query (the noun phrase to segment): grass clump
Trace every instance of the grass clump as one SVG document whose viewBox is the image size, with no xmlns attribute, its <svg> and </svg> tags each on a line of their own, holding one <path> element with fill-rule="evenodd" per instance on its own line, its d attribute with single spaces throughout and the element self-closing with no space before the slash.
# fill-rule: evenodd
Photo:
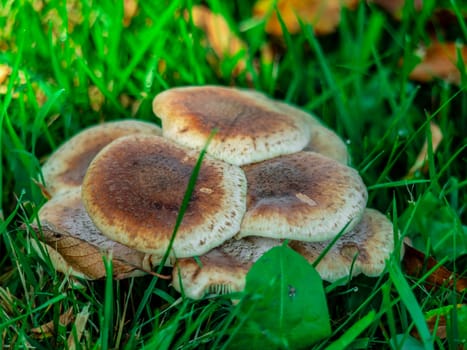
<svg viewBox="0 0 467 350">
<path fill-rule="evenodd" d="M 437 79 L 423 84 L 410 80 L 409 74 L 418 62 L 417 47 L 433 40 L 429 33 L 443 41 L 457 40 L 459 47 L 467 41 L 465 11 L 460 3 L 452 1 L 445 5 L 448 18 L 454 25 L 445 30 L 434 1 L 427 1 L 421 12 L 406 4 L 399 21 L 375 6 L 361 2 L 354 11 L 343 9 L 337 32 L 318 38 L 309 24 L 303 22 L 301 32 L 274 39 L 265 34 L 263 22 L 253 22 L 250 2 L 224 3 L 214 0 L 207 2 L 211 8 L 222 14 L 247 44 L 248 55 L 226 58 L 214 69 L 207 58 L 213 51 L 205 44 L 205 34 L 186 18 L 186 10 L 195 5 L 196 1 L 138 2 L 138 13 L 129 20 L 122 2 L 40 1 L 2 2 L 0 21 L 0 66 L 9 72 L 0 87 L 1 220 L 0 243 L 0 343 L 2 348 L 140 348 L 144 346 L 161 349 L 223 348 L 235 328 L 235 308 L 227 297 L 208 297 L 198 302 L 182 299 L 166 281 L 149 276 L 120 281 L 87 281 L 70 278 L 56 272 L 49 263 L 40 260 L 32 245 L 35 239 L 33 232 L 20 225 L 33 221 L 45 199 L 39 187 L 41 162 L 60 144 L 84 128 L 102 121 L 132 118 L 155 121 L 150 105 L 154 95 L 169 87 L 200 84 L 220 84 L 254 88 L 312 111 L 347 141 L 353 164 L 369 187 L 369 205 L 389 215 L 404 237 L 409 237 L 426 258 L 419 274 L 415 275 L 401 261 L 397 251 L 388 262 L 387 273 L 378 278 L 358 277 L 340 284 L 325 284 L 332 334 L 312 346 L 316 348 L 437 348 L 457 349 L 465 344 L 466 295 L 459 283 L 467 277 L 466 179 L 467 109 L 465 66 L 462 59 L 457 64 L 462 71 L 459 85 Z M 428 142 L 427 165 L 406 177 L 424 143 Z M 442 265 L 456 274 L 435 285 L 429 274 Z M 257 63 L 266 42 L 275 47 L 276 57 L 268 63 Z M 430 125 L 434 121 L 439 127 L 444 138 L 435 152 Z M 246 70 L 233 77 L 231 73 L 240 58 L 246 58 Z M 439 262 L 428 268 L 427 260 L 431 257 Z M 440 331 L 444 321 L 448 324 L 444 335 Z"/>
</svg>

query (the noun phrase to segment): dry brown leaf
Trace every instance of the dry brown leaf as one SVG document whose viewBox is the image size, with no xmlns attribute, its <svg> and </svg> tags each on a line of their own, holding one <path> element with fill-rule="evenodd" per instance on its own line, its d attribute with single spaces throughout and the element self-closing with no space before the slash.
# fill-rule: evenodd
<svg viewBox="0 0 467 350">
<path fill-rule="evenodd" d="M 24 91 L 24 87 L 27 87 L 28 77 L 24 70 L 19 70 L 17 76 L 13 75 L 13 78 L 12 75 L 13 71 L 11 67 L 5 64 L 0 64 L 0 95 L 4 95 L 10 92 L 8 90 L 10 87 L 12 90 L 11 95 L 14 100 L 22 96 L 26 102 L 29 95 L 25 93 L 20 94 L 19 91 Z M 38 83 L 33 81 L 29 81 L 30 85 L 32 89 L 38 105 L 40 107 L 44 104 L 47 99 L 47 96 L 42 88 Z M 15 79 L 11 87 L 10 86 L 10 79 Z"/>
<path fill-rule="evenodd" d="M 88 320 L 90 314 L 89 309 L 89 304 L 88 304 L 77 314 L 75 319 L 74 326 L 75 332 L 72 332 L 69 336 L 67 341 L 68 347 L 68 349 L 73 350 L 77 348 L 82 348 L 78 346 L 77 346 L 76 342 L 79 342 L 85 329 L 86 324 Z"/>
<path fill-rule="evenodd" d="M 450 306 L 430 311 L 429 314 L 433 314 L 426 318 L 426 322 L 431 334 L 435 333 L 438 338 L 442 339 L 446 339 L 448 336 L 448 318 L 450 318 L 450 312 L 451 308 Z M 412 336 L 420 340 L 421 339 L 419 332 L 415 326 L 411 333 Z M 467 307 L 467 305 L 463 304 L 457 304 L 456 307 L 459 311 L 462 307 L 463 308 Z M 457 349 L 464 349 L 462 346 Z"/>
<path fill-rule="evenodd" d="M 42 196 L 48 200 L 51 199 L 52 196 L 45 186 L 40 182 L 37 180 L 33 178 L 32 179 L 33 183 L 40 189 Z"/>
<path fill-rule="evenodd" d="M 378 5 L 382 8 L 384 9 L 393 16 L 397 18 L 400 18 L 402 14 L 402 11 L 405 5 L 406 0 L 370 0 L 367 2 L 373 3 Z M 416 10 L 421 10 L 423 4 L 423 0 L 409 0 L 413 2 L 413 5 Z"/>
<path fill-rule="evenodd" d="M 150 271 L 153 266 L 158 264 L 161 259 L 145 253 L 139 252 L 111 240 L 101 234 L 91 221 L 81 201 L 80 187 L 66 192 L 62 192 L 56 195 L 43 206 L 38 214 L 41 224 L 40 228 L 35 224 L 30 226 L 37 232 L 38 237 L 42 242 L 33 241 L 33 247 L 46 261 L 48 256 L 57 271 L 88 279 L 97 279 L 106 277 L 106 272 L 103 260 L 103 255 L 112 256 L 113 278 L 118 279 L 141 275 Z"/>
<path fill-rule="evenodd" d="M 272 0 L 258 0 L 253 9 L 255 17 L 266 18 L 266 32 L 273 35 L 282 36 L 282 28 L 277 13 L 274 8 L 275 5 L 289 33 L 294 34 L 301 31 L 300 21 L 311 24 L 316 34 L 321 35 L 332 33 L 337 27 L 340 22 L 341 7 L 354 8 L 357 4 L 359 0 L 280 0 L 276 1 Z"/>
<path fill-rule="evenodd" d="M 410 79 L 422 82 L 427 82 L 431 81 L 435 78 L 439 78 L 451 83 L 460 84 L 461 82 L 461 74 L 457 66 L 458 60 L 457 50 L 460 50 L 460 52 L 463 62 L 467 63 L 467 47 L 464 45 L 452 42 L 442 43 L 433 39 L 431 46 L 419 48 L 419 54 L 422 61 L 415 67 L 409 75 Z"/>
<path fill-rule="evenodd" d="M 97 86 L 93 85 L 88 88 L 88 94 L 91 108 L 95 111 L 100 111 L 105 101 L 105 97 L 101 91 Z"/>
<path fill-rule="evenodd" d="M 420 251 L 405 243 L 405 254 L 403 260 L 405 271 L 408 275 L 415 277 L 420 277 L 427 271 L 435 267 L 438 263 L 434 258 L 428 257 Z M 459 292 L 463 292 L 467 287 L 467 278 L 461 278 L 443 266 L 440 266 L 428 276 L 425 282 L 425 286 L 429 289 L 441 286 L 449 287 L 454 284 L 454 288 Z"/>
<path fill-rule="evenodd" d="M 217 60 L 211 57 L 207 58 L 215 65 L 219 65 L 217 61 L 227 58 L 237 57 L 238 61 L 232 73 L 235 76 L 237 76 L 246 69 L 247 56 L 246 55 L 247 50 L 246 45 L 230 28 L 226 20 L 219 14 L 214 14 L 211 10 L 204 6 L 192 6 L 191 17 L 194 24 L 205 32 L 208 46 L 212 48 L 216 56 Z"/>
<path fill-rule="evenodd" d="M 0 32 L 0 51 L 16 51 L 16 42 L 15 37 L 17 30 L 17 24 L 18 22 L 16 17 L 19 12 L 20 6 L 15 6 L 18 4 L 14 1 L 2 1 L 2 5 L 0 7 L 0 16 L 3 20 L 2 25 Z"/>
<path fill-rule="evenodd" d="M 417 157 L 415 162 L 409 171 L 405 178 L 412 178 L 417 171 L 427 172 L 427 168 L 428 143 L 428 142 L 426 140 L 420 152 Z M 443 135 L 439 126 L 432 122 L 430 122 L 431 137 L 431 141 L 433 152 L 436 151 L 443 138 Z"/>
<path fill-rule="evenodd" d="M 54 321 L 50 321 L 46 323 L 37 327 L 31 329 L 32 336 L 35 338 L 42 339 L 50 337 L 54 335 L 56 331 L 54 325 Z M 74 317 L 73 313 L 73 309 L 70 307 L 67 311 L 59 316 L 59 325 L 65 327 L 73 321 Z"/>
<path fill-rule="evenodd" d="M 124 0 L 124 15 L 123 22 L 124 26 L 128 27 L 131 23 L 131 21 L 136 15 L 138 11 L 138 0 Z"/>
<path fill-rule="evenodd" d="M 12 72 L 12 68 L 9 66 L 5 64 L 0 64 L 0 84 L 3 84 Z"/>
<path fill-rule="evenodd" d="M 15 311 L 17 312 L 18 310 L 15 310 L 15 305 L 17 305 L 17 298 L 12 294 L 8 288 L 4 288 L 0 286 L 0 308 L 8 315 L 13 315 Z"/>
</svg>

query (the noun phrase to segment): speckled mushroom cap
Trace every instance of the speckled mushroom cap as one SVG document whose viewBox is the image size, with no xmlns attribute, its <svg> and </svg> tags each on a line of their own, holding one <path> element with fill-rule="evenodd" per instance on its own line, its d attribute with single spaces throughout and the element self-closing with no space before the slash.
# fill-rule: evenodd
<svg viewBox="0 0 467 350">
<path fill-rule="evenodd" d="M 42 170 L 48 192 L 53 195 L 63 190 L 67 190 L 73 187 L 81 185 L 85 173 L 88 166 L 96 154 L 106 145 L 115 139 L 123 136 L 138 133 L 160 135 L 162 130 L 155 124 L 136 120 L 124 120 L 118 121 L 108 122 L 85 129 L 77 134 L 59 147 L 49 158 L 43 165 Z"/>
<path fill-rule="evenodd" d="M 108 237 L 135 249 L 152 254 L 164 254 L 168 247 L 189 181 L 199 155 L 197 151 L 184 148 L 164 138 L 156 136 L 132 135 L 116 140 L 104 148 L 92 161 L 84 179 L 82 193 L 83 203 L 95 225 Z M 173 252 L 176 257 L 184 257 L 200 255 L 223 243 L 238 232 L 246 204 L 246 178 L 241 168 L 215 159 L 207 155 L 203 160 L 191 198 L 173 244 Z"/>
<path fill-rule="evenodd" d="M 48 252 L 55 269 L 62 272 L 89 279 L 97 279 L 105 277 L 106 273 L 102 257 L 110 253 L 112 258 L 114 278 L 120 279 L 144 274 L 144 271 L 149 271 L 162 260 L 162 256 L 154 256 L 139 252 L 111 240 L 104 236 L 93 224 L 82 204 L 80 187 L 76 187 L 67 191 L 59 193 L 43 205 L 38 214 L 40 225 L 32 225 L 38 233 L 38 238 L 44 243 L 44 247 Z"/>
<path fill-rule="evenodd" d="M 299 152 L 294 154 L 282 156 L 242 167 L 246 175 L 248 184 L 247 201 L 247 209 L 237 238 L 248 236 L 257 236 L 298 240 L 313 242 L 325 240 L 333 238 L 343 230 L 348 231 L 354 227 L 360 220 L 366 205 L 367 197 L 367 190 L 357 171 L 334 160 L 313 152 Z"/>
<path fill-rule="evenodd" d="M 283 244 L 283 240 L 259 237 L 246 237 L 239 240 L 230 240 L 199 258 L 199 263 L 193 258 L 178 259 L 173 270 L 173 285 L 176 290 L 183 291 L 186 296 L 193 299 L 199 299 L 208 293 L 222 294 L 241 291 L 245 288 L 246 275 L 253 264 L 266 252 L 276 246 Z M 386 262 L 394 248 L 394 237 L 392 223 L 381 213 L 373 209 L 366 209 L 361 221 L 355 228 L 339 238 L 315 268 L 322 278 L 329 282 L 334 282 L 339 279 L 358 275 L 362 273 L 369 276 L 377 276 L 383 273 Z M 289 241 L 289 246 L 307 259 L 310 263 L 314 262 L 332 241 L 316 242 Z"/>
<path fill-rule="evenodd" d="M 386 261 L 394 250 L 394 235 L 393 226 L 386 216 L 374 209 L 367 208 L 360 223 L 355 228 L 338 239 L 328 252 L 319 263 L 316 268 L 323 279 L 332 282 L 344 277 L 362 274 L 373 277 L 381 275 L 385 268 Z M 310 262 L 314 262 L 325 248 L 331 243 L 330 241 L 318 242 L 312 244 L 298 241 L 291 241 L 289 244 L 291 248 L 295 250 L 302 255 Z"/>
<path fill-rule="evenodd" d="M 309 124 L 302 116 L 285 113 L 276 108 L 270 99 L 258 98 L 239 89 L 215 86 L 204 86 L 202 87 L 186 87 L 169 89 L 157 95 L 153 102 L 153 111 L 162 121 L 163 135 L 186 147 L 201 149 L 205 144 L 213 129 L 218 130 L 208 147 L 208 152 L 215 157 L 233 164 L 240 165 L 256 162 L 282 155 L 296 152 L 302 150 L 310 140 Z"/>
<path fill-rule="evenodd" d="M 343 164 L 349 164 L 349 155 L 346 144 L 344 142 L 335 132 L 320 124 L 316 124 L 311 127 L 311 138 L 309 143 L 304 149 L 304 151 L 309 151 L 318 153 L 335 160 Z"/>
<path fill-rule="evenodd" d="M 306 147 L 302 150 L 316 152 L 338 161 L 343 164 L 348 164 L 350 157 L 345 143 L 336 133 L 327 127 L 316 117 L 312 114 L 301 109 L 293 105 L 283 102 L 271 99 L 262 93 L 254 90 L 244 89 L 241 91 L 251 96 L 256 99 L 261 99 L 273 104 L 274 107 L 283 113 L 296 116 L 305 120 L 309 123 L 310 136 L 310 140 Z"/>
<path fill-rule="evenodd" d="M 204 255 L 199 257 L 198 261 L 193 258 L 178 259 L 174 267 L 172 275 L 172 285 L 179 292 L 183 291 L 186 296 L 192 299 L 201 299 L 206 293 L 221 294 L 225 294 L 244 290 L 246 276 L 253 263 L 257 261 L 262 255 L 275 246 L 280 245 L 282 241 L 267 238 L 257 237 L 246 237 L 240 240 L 232 239 L 228 241 Z"/>
</svg>

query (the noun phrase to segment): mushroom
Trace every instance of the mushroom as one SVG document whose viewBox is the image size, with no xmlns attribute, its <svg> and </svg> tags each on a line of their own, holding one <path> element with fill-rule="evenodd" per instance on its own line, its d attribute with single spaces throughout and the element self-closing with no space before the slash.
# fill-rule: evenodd
<svg viewBox="0 0 467 350">
<path fill-rule="evenodd" d="M 199 257 L 198 261 L 194 258 L 178 259 L 173 270 L 172 281 L 174 288 L 192 299 L 199 299 L 207 293 L 224 293 L 239 292 L 244 289 L 246 276 L 252 265 L 267 251 L 273 247 L 283 244 L 283 240 L 259 237 L 246 237 L 239 240 L 232 239 L 204 255 Z M 381 213 L 374 209 L 366 209 L 360 223 L 353 229 L 339 238 L 317 265 L 316 269 L 322 278 L 329 282 L 334 282 L 342 278 L 358 275 L 362 273 L 369 276 L 377 276 L 383 273 L 386 262 L 394 248 L 394 236 L 392 223 Z M 289 246 L 307 259 L 310 263 L 314 262 L 331 243 L 331 241 L 315 242 L 290 241 Z"/>
<path fill-rule="evenodd" d="M 162 128 L 164 136 L 184 146 L 200 150 L 205 144 L 213 129 L 218 131 L 210 142 L 207 152 L 215 157 L 236 165 L 242 165 L 260 161 L 281 155 L 293 153 L 302 150 L 310 140 L 309 124 L 302 116 L 280 112 L 270 100 L 255 98 L 255 96 L 238 89 L 214 86 L 205 86 L 201 87 L 186 87 L 169 89 L 157 95 L 153 102 L 153 111 L 162 120 Z"/>
<path fill-rule="evenodd" d="M 87 278 L 100 278 L 106 274 L 101 255 L 108 252 L 113 257 L 115 278 L 122 278 L 148 271 L 168 255 L 170 263 L 176 261 L 173 276 L 173 286 L 190 298 L 199 298 L 207 292 L 223 293 L 243 290 L 248 269 L 270 248 L 286 242 L 311 262 L 315 261 L 337 235 L 343 234 L 319 262 L 317 269 L 323 278 L 330 281 L 359 274 L 376 275 L 384 271 L 384 262 L 394 248 L 392 225 L 382 214 L 370 209 L 365 210 L 368 194 L 365 186 L 357 171 L 347 166 L 348 152 L 344 142 L 312 115 L 294 106 L 272 100 L 265 95 L 251 90 L 212 86 L 176 88 L 164 91 L 153 99 L 153 110 L 162 121 L 162 130 L 154 124 L 134 121 L 108 123 L 85 130 L 61 146 L 43 166 L 44 179 L 53 198 L 38 212 L 41 226 L 33 225 L 43 243 L 37 250 L 48 252 L 57 269 Z M 199 151 L 207 145 L 207 153 L 199 166 Z"/>
<path fill-rule="evenodd" d="M 106 145 L 115 139 L 126 135 L 139 133 L 148 134 L 161 135 L 160 127 L 152 123 L 135 120 L 118 121 L 108 122 L 82 130 L 58 148 L 43 165 L 42 172 L 48 193 L 52 196 L 59 192 L 81 185 L 85 173 L 89 164 L 96 154 Z"/>
<path fill-rule="evenodd" d="M 85 176 L 82 187 L 83 203 L 93 222 L 107 237 L 135 249 L 155 255 L 164 254 L 168 248 L 190 178 L 198 158 L 198 151 L 184 148 L 162 137 L 142 135 L 131 135 L 114 141 L 103 149 L 92 161 Z M 246 202 L 246 178 L 241 168 L 218 160 L 206 155 L 200 168 L 194 189 L 173 243 L 173 255 L 177 257 L 185 257 L 203 254 L 232 237 L 239 231 L 241 220 L 245 212 Z"/>
<path fill-rule="evenodd" d="M 290 104 L 270 99 L 264 94 L 254 90 L 248 89 L 244 89 L 241 91 L 256 99 L 261 99 L 270 103 L 277 109 L 283 113 L 296 116 L 308 122 L 310 131 L 310 140 L 306 147 L 302 150 L 316 152 L 338 161 L 343 164 L 347 164 L 349 161 L 349 156 L 346 144 L 336 133 L 327 127 L 316 117 L 312 114 Z"/>
<path fill-rule="evenodd" d="M 67 191 L 59 193 L 42 206 L 38 213 L 39 225 L 33 223 L 32 227 L 36 232 L 40 241 L 43 242 L 42 247 L 36 246 L 36 250 L 42 255 L 43 251 L 47 251 L 56 270 L 79 277 L 89 279 L 96 279 L 103 278 L 106 274 L 102 256 L 108 254 L 112 257 L 113 269 L 113 276 L 117 279 L 141 275 L 150 270 L 162 260 L 162 256 L 149 255 L 132 249 L 113 241 L 102 235 L 92 222 L 82 204 L 80 187 L 76 187 Z M 41 242 L 35 241 L 38 245 Z"/>
<path fill-rule="evenodd" d="M 308 145 L 302 151 L 309 151 L 318 153 L 328 157 L 337 161 L 343 164 L 349 164 L 349 155 L 346 144 L 342 140 L 335 132 L 320 124 L 316 124 L 311 127 L 312 132 L 310 141 Z"/>
<path fill-rule="evenodd" d="M 247 209 L 237 238 L 248 236 L 259 236 L 275 238 L 283 238 L 313 242 L 331 239 L 343 230 L 350 231 L 360 220 L 367 202 L 367 190 L 357 171 L 334 160 L 313 152 L 300 152 L 278 157 L 242 167 L 246 175 L 248 184 L 247 199 Z"/>
<path fill-rule="evenodd" d="M 281 240 L 259 237 L 246 237 L 240 240 L 234 239 L 230 239 L 220 246 L 215 248 L 204 255 L 200 256 L 198 260 L 194 258 L 188 258 L 178 259 L 174 267 L 172 275 L 172 284 L 175 289 L 191 299 L 201 299 L 206 293 L 219 294 L 225 294 L 242 291 L 245 285 L 245 278 L 252 265 L 265 253 L 273 247 L 281 244 Z"/>
<path fill-rule="evenodd" d="M 322 259 L 319 263 L 316 268 L 323 279 L 332 282 L 348 276 L 356 276 L 362 273 L 368 276 L 373 277 L 381 275 L 384 270 L 386 265 L 386 261 L 394 250 L 394 230 L 391 221 L 384 215 L 375 209 L 367 208 L 359 224 L 352 230 L 341 236 Z M 312 244 L 298 241 L 291 241 L 289 244 L 291 248 L 295 250 L 302 255 L 311 263 L 317 259 L 325 248 L 331 244 L 331 241 L 316 242 Z"/>
</svg>

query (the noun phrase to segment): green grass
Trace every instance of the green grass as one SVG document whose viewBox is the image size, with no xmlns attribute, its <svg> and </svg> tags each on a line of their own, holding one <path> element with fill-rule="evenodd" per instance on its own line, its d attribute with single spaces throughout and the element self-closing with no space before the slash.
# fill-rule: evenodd
<svg viewBox="0 0 467 350">
<path fill-rule="evenodd" d="M 63 1 L 51 0 L 47 2 L 17 1 L 0 3 L 0 62 L 13 68 L 4 92 L 0 96 L 1 211 L 0 236 L 0 348 L 68 348 L 73 341 L 77 348 L 141 348 L 176 349 L 221 348 L 235 327 L 235 308 L 227 297 L 211 297 L 196 302 L 181 298 L 166 281 L 149 276 L 120 281 L 90 281 L 76 280 L 55 272 L 49 263 L 42 261 L 31 247 L 32 232 L 21 229 L 21 223 L 32 221 L 45 200 L 33 179 L 41 181 L 40 168 L 42 162 L 56 147 L 83 128 L 101 121 L 129 118 L 156 121 L 151 109 L 152 98 L 159 92 L 174 86 L 201 84 L 218 84 L 251 87 L 311 110 L 348 142 L 353 167 L 359 170 L 369 189 L 369 205 L 387 214 L 405 237 L 409 236 L 426 255 L 435 257 L 462 278 L 467 278 L 467 175 L 467 102 L 465 73 L 460 87 L 438 80 L 423 84 L 408 80 L 408 74 L 418 61 L 414 51 L 419 43 L 430 41 L 426 29 L 434 11 L 434 1 L 426 1 L 425 11 L 417 13 L 408 5 L 399 23 L 377 7 L 362 3 L 355 11 L 343 11 L 340 25 L 334 34 L 317 38 L 309 25 L 304 24 L 301 33 L 272 41 L 280 53 L 273 63 L 260 65 L 260 71 L 255 70 L 262 46 L 269 39 L 263 29 L 264 23 L 251 23 L 252 9 L 249 1 L 227 2 L 208 0 L 210 7 L 223 14 L 248 45 L 247 72 L 233 78 L 230 73 L 239 57 L 225 59 L 216 70 L 207 63 L 206 56 L 211 50 L 201 45 L 205 34 L 183 18 L 183 11 L 197 1 L 140 1 L 138 14 L 127 28 L 122 25 L 123 7 L 110 0 L 76 3 L 74 9 L 67 9 Z M 437 337 L 425 322 L 425 314 L 442 307 L 467 303 L 466 293 L 447 285 L 432 289 L 426 281 L 427 274 L 417 277 L 406 275 L 395 252 L 388 263 L 387 273 L 378 278 L 358 277 L 341 285 L 325 284 L 332 331 L 330 336 L 313 346 L 318 349 L 332 348 L 438 348 L 457 349 L 462 337 L 453 326 L 447 339 Z M 428 171 L 417 173 L 412 180 L 404 180 L 425 140 L 430 138 L 429 121 L 435 121 L 441 128 L 444 138 L 438 150 L 428 154 Z M 445 31 L 435 22 L 436 36 L 467 43 L 465 6 L 455 0 L 444 3 L 457 22 Z M 96 86 L 106 101 L 95 111 L 87 91 Z M 53 334 L 35 336 L 31 330 L 50 321 L 56 326 Z M 71 308 L 75 317 L 67 325 L 59 326 L 59 317 Z M 409 334 L 416 329 L 422 340 L 416 340 Z M 125 104 L 124 100 L 138 103 L 136 108 Z M 42 105 L 38 91 L 48 98 Z M 460 316 L 452 312 L 453 325 Z M 32 6 L 42 4 L 40 12 Z M 77 20 L 73 28 L 66 23 Z"/>
</svg>

